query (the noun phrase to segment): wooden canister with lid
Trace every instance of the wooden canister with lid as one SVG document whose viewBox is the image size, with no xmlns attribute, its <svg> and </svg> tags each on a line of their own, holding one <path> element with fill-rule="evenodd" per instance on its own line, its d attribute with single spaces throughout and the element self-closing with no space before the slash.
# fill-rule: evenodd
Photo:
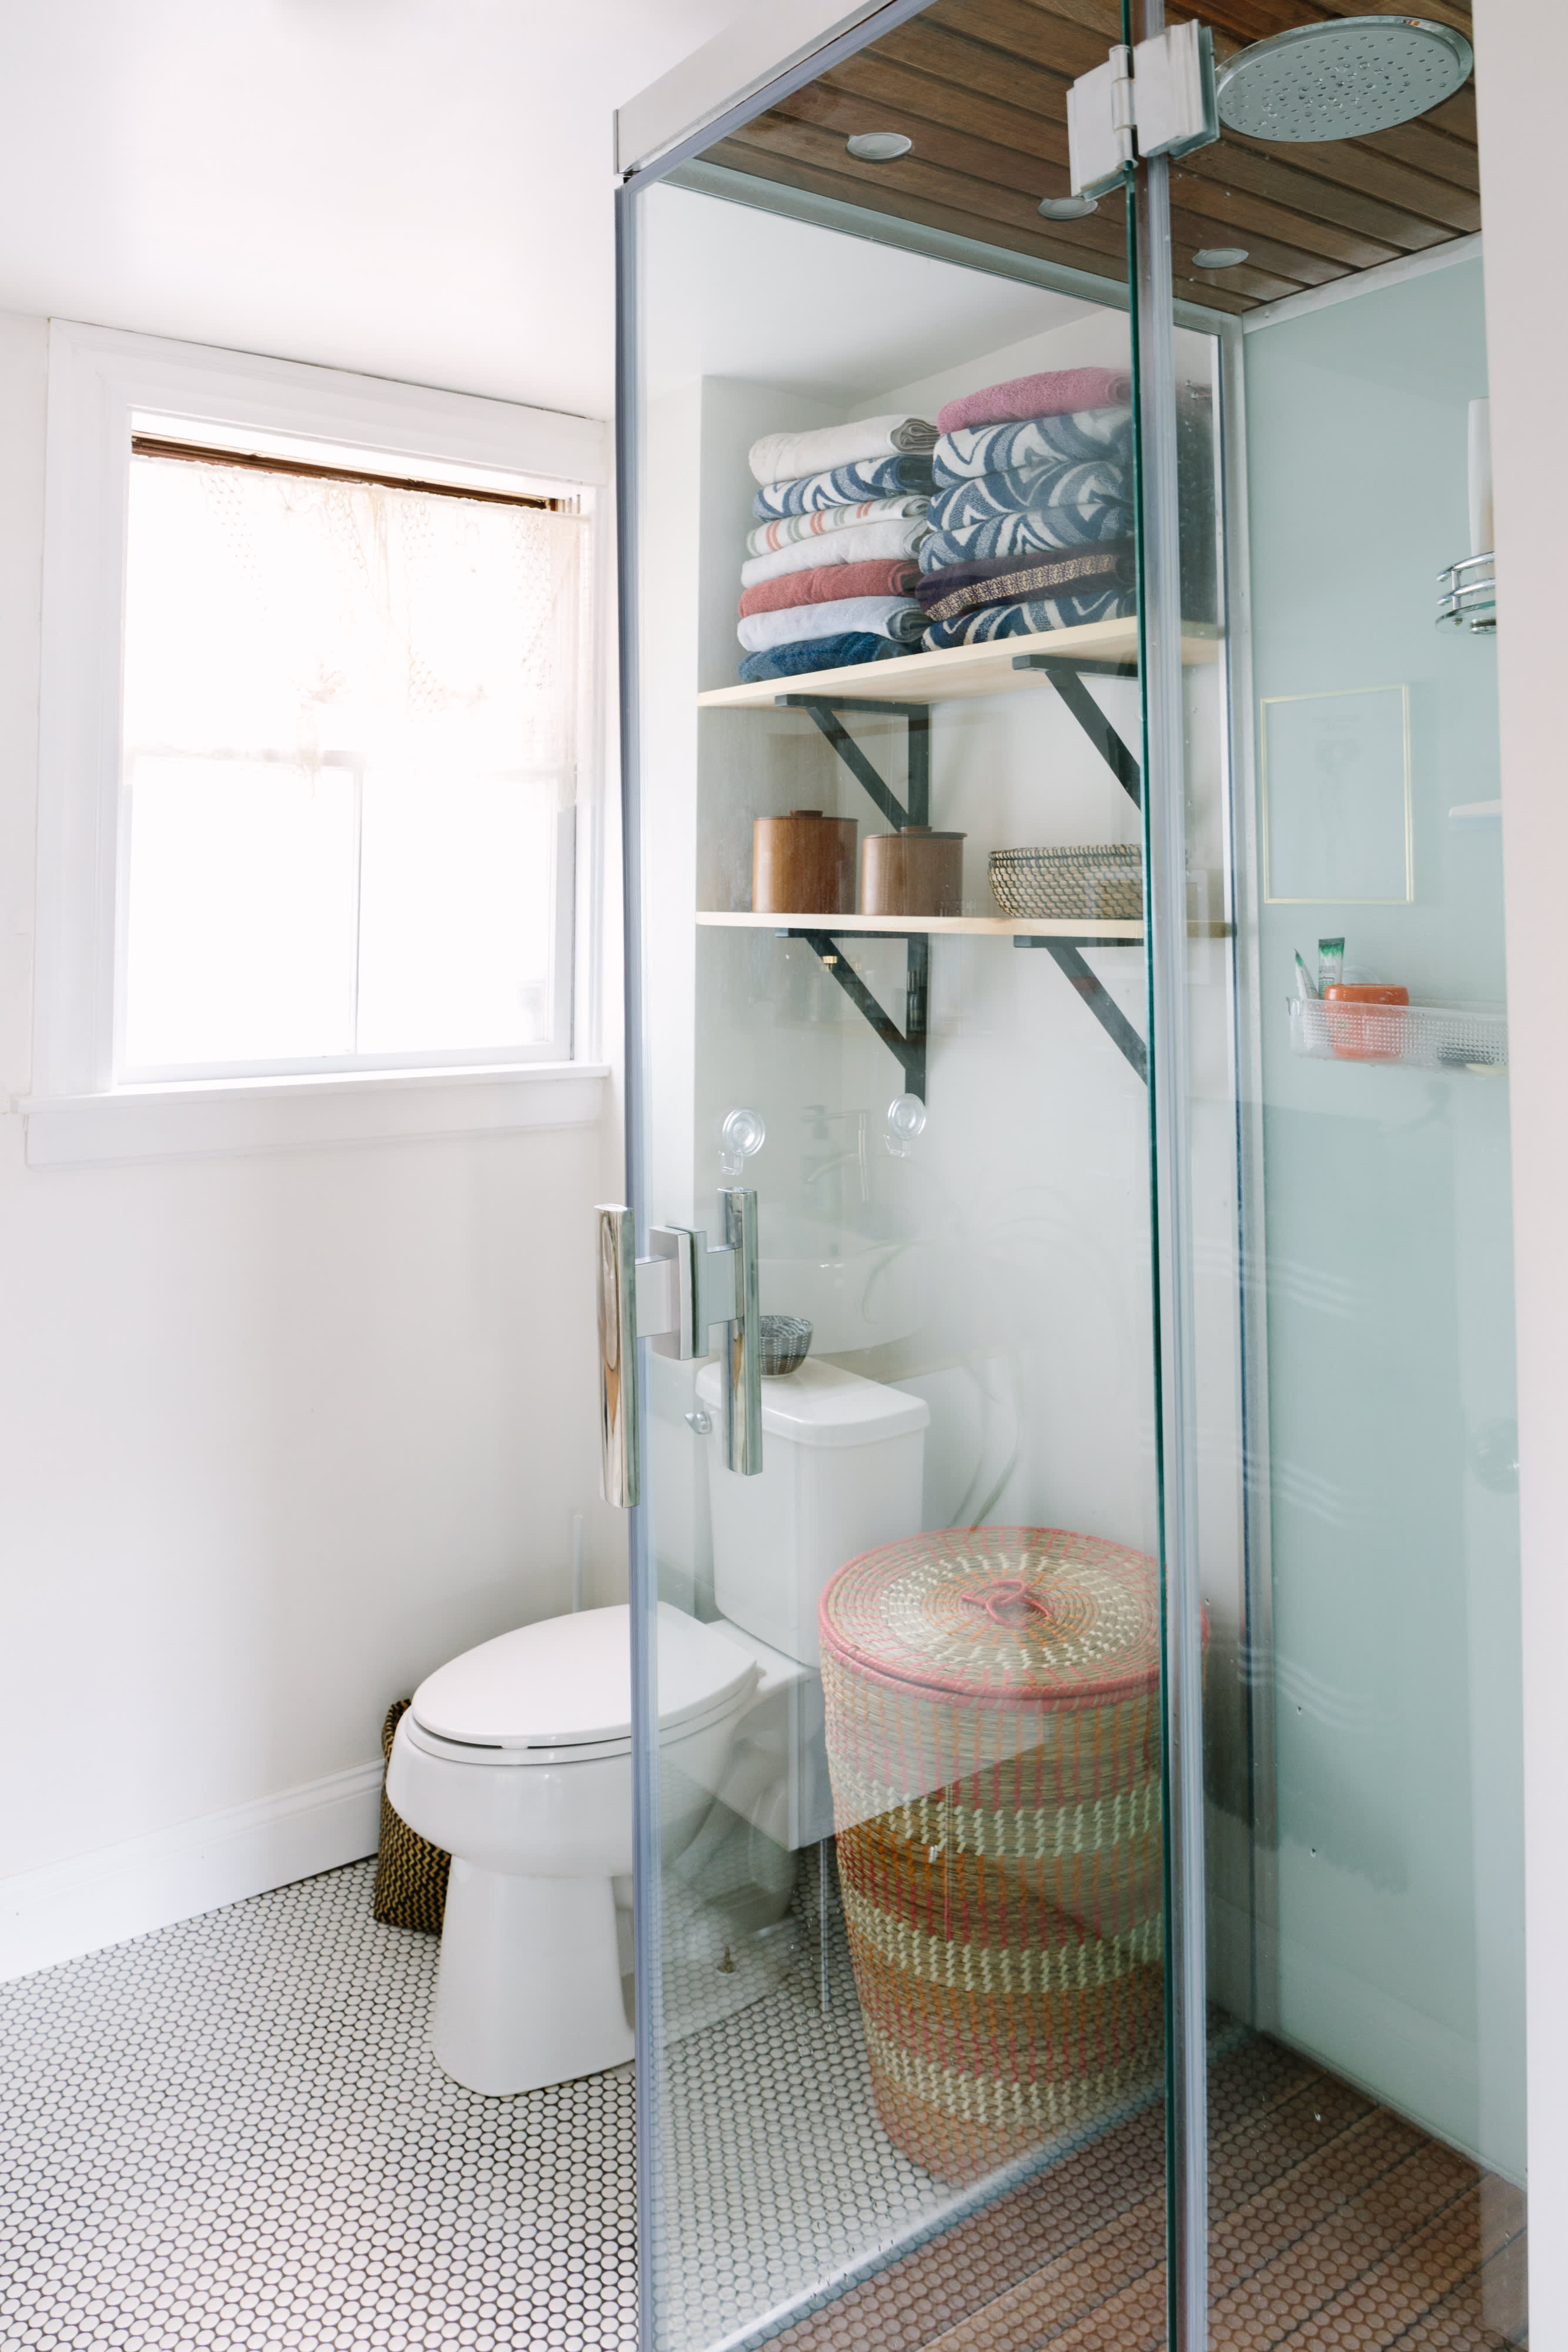
<svg viewBox="0 0 1568 2352">
<path fill-rule="evenodd" d="M 854 912 L 856 820 L 826 816 L 821 810 L 796 810 L 782 817 L 758 817 L 754 823 L 753 911 L 802 914 L 842 914 Z"/>
<path fill-rule="evenodd" d="M 962 845 L 966 837 L 962 833 L 936 831 L 925 825 L 908 825 L 894 834 L 867 836 L 862 849 L 862 912 L 891 916 L 956 916 L 962 913 Z"/>
</svg>

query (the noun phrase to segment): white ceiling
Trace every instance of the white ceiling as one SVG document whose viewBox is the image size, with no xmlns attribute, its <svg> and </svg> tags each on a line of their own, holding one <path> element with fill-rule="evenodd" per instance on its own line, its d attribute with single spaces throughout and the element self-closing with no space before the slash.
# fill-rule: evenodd
<svg viewBox="0 0 1568 2352">
<path fill-rule="evenodd" d="M 611 112 L 736 15 L 738 0 L 0 0 L 0 308 L 136 329 L 602 415 L 612 407 L 613 333 Z"/>
</svg>

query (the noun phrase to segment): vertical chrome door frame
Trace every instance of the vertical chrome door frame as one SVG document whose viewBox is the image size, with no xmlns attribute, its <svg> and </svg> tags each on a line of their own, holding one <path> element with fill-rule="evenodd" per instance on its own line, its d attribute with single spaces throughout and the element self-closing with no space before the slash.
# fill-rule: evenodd
<svg viewBox="0 0 1568 2352">
<path fill-rule="evenodd" d="M 1227 688 L 1225 708 L 1230 886 L 1225 914 L 1231 926 L 1231 1064 L 1235 1088 L 1240 1385 L 1240 1500 L 1243 1524 L 1241 1646 L 1249 1812 L 1250 2026 L 1263 2032 L 1278 2028 L 1278 1803 L 1275 1757 L 1270 1467 L 1260 932 L 1261 875 L 1252 677 L 1243 324 L 1236 318 L 1221 332 L 1222 496 Z"/>
<path fill-rule="evenodd" d="M 620 782 L 622 824 L 625 1186 L 639 1243 L 645 1248 L 648 1220 L 643 980 L 642 837 L 638 719 L 640 686 L 637 609 L 640 562 L 638 527 L 639 437 L 642 412 L 640 310 L 635 184 L 616 189 L 616 473 Z M 635 2025 L 638 2287 L 638 2341 L 646 2347 L 655 2342 L 654 2219 L 661 2207 L 663 2144 L 659 2123 L 661 1963 L 655 1599 L 646 1501 L 639 1499 L 628 1515 L 635 1926 Z"/>
<path fill-rule="evenodd" d="M 1140 561 L 1139 632 L 1144 730 L 1145 906 L 1148 934 L 1148 1066 L 1155 1355 L 1155 1431 L 1163 1604 L 1167 2194 L 1167 2331 L 1173 2352 L 1207 2352 L 1207 1960 L 1201 1602 L 1198 1563 L 1196 1318 L 1192 1238 L 1185 740 L 1174 300 L 1167 158 L 1139 162 L 1132 188 Z M 1149 39 L 1165 30 L 1165 0 L 1140 0 L 1135 38 Z"/>
</svg>

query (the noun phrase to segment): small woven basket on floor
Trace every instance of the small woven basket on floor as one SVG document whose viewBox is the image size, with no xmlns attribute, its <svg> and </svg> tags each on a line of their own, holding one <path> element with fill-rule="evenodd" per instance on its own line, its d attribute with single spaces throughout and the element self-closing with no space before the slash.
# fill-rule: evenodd
<svg viewBox="0 0 1568 2352">
<path fill-rule="evenodd" d="M 1142 852 L 1137 845 L 1103 845 L 1090 846 L 1020 848 L 993 852 L 988 864 L 992 891 L 1004 912 L 1017 919 L 1141 920 L 1143 913 Z"/>
<path fill-rule="evenodd" d="M 385 1772 L 383 1769 L 380 1838 L 372 1905 L 376 1921 L 439 1934 L 442 1929 L 451 1857 L 415 1833 L 392 1808 L 385 1792 Z M 397 1724 L 412 1702 L 406 1698 L 394 1701 L 388 1710 L 382 1731 L 382 1758 L 389 1763 Z"/>
<path fill-rule="evenodd" d="M 947 2182 L 969 2181 L 1118 2105 L 1158 2078 L 1162 2046 L 1162 1923 L 1158 1580 L 1155 1561 L 1111 1543 L 1055 1529 L 985 1528 L 921 1535 L 852 1560 L 828 1586 L 820 1607 L 826 1724 L 844 1911 L 879 2116 L 892 2142 L 914 2161 Z"/>
</svg>

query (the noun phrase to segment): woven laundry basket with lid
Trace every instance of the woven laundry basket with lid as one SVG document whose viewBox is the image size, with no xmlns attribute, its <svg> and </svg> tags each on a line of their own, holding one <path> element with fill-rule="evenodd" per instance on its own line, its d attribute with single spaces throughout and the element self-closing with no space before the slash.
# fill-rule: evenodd
<svg viewBox="0 0 1568 2352">
<path fill-rule="evenodd" d="M 1162 1921 L 1158 1574 L 1154 1559 L 1107 1542 L 1056 1529 L 984 1527 L 920 1535 L 852 1560 L 824 1590 L 820 1612 L 828 1749 L 846 1920 L 879 2116 L 892 2142 L 917 2164 L 947 2181 L 967 2181 L 1107 2111 L 1158 2078 L 1162 2042 Z"/>
</svg>

